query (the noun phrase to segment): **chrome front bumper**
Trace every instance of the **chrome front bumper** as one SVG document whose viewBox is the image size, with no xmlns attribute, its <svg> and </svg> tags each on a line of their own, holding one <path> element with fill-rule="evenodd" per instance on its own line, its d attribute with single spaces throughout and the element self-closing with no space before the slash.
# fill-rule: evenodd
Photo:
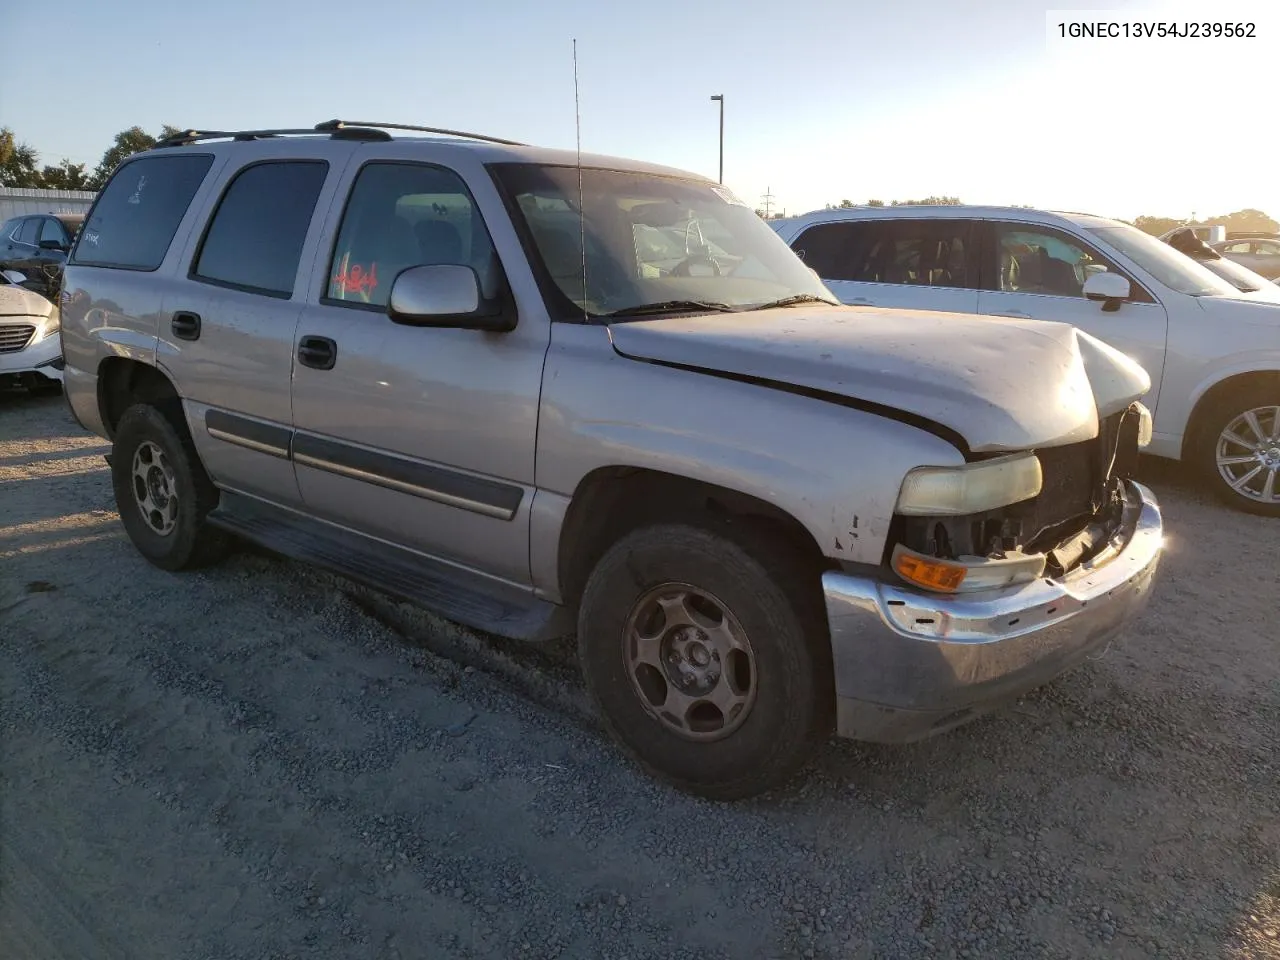
<svg viewBox="0 0 1280 960">
<path fill-rule="evenodd" d="M 899 585 L 829 571 L 823 578 L 835 671 L 838 734 L 851 739 L 908 743 L 960 725 L 1047 682 L 1104 647 L 1148 602 L 1162 550 L 1163 536 L 1161 512 L 1153 493 L 1139 483 L 1129 482 L 1122 527 L 1104 553 L 1060 580 L 1044 579 L 1016 587 L 969 595 L 930 594 Z"/>
</svg>

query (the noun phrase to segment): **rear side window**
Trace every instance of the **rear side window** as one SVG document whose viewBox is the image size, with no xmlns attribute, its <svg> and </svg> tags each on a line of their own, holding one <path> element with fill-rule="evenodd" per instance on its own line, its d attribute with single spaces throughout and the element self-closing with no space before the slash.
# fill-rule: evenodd
<svg viewBox="0 0 1280 960">
<path fill-rule="evenodd" d="M 249 166 L 234 177 L 220 201 L 203 240 L 191 276 L 217 284 L 282 298 L 291 297 L 303 247 L 329 165 L 322 161 L 272 161 Z"/>
<path fill-rule="evenodd" d="M 33 217 L 24 220 L 17 234 L 16 239 L 22 243 L 32 245 L 36 244 L 41 222 L 40 218 Z"/>
<path fill-rule="evenodd" d="M 791 245 L 795 253 L 824 280 L 850 280 L 848 251 L 855 245 L 858 237 L 866 233 L 871 224 L 852 222 L 840 222 L 815 225 L 805 230 Z"/>
<path fill-rule="evenodd" d="M 159 267 L 192 200 L 213 162 L 211 154 L 181 154 L 144 157 L 127 163 L 113 177 L 103 190 L 83 226 L 71 262 L 75 264 L 150 271 Z"/>
</svg>

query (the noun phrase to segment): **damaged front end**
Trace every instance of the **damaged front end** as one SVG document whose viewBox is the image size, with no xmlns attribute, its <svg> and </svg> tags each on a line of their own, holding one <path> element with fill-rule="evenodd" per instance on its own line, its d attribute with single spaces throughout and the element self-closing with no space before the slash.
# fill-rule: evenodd
<svg viewBox="0 0 1280 960">
<path fill-rule="evenodd" d="M 1140 448 L 1150 441 L 1151 414 L 1137 402 L 1100 420 L 1098 435 L 1091 440 L 1045 448 L 1012 456 L 977 457 L 953 474 L 960 478 L 947 490 L 934 490 L 932 499 L 918 495 L 907 478 L 891 528 L 885 561 L 905 582 L 938 593 L 963 593 L 1010 586 L 1044 577 L 1060 578 L 1081 564 L 1100 557 L 1112 544 L 1122 525 L 1125 507 L 1125 482 L 1135 476 Z M 964 481 L 985 474 L 981 480 L 965 485 Z"/>
</svg>

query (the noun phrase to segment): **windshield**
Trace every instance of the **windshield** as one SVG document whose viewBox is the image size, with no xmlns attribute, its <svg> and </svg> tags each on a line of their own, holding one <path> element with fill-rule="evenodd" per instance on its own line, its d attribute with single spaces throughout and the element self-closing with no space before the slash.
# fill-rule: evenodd
<svg viewBox="0 0 1280 960">
<path fill-rule="evenodd" d="M 1101 239 L 1126 256 L 1161 283 L 1178 292 L 1192 296 L 1234 296 L 1237 292 L 1235 287 L 1189 257 L 1154 237 L 1134 227 L 1119 224 L 1100 228 L 1087 228 L 1089 232 Z"/>
<path fill-rule="evenodd" d="M 579 201 L 579 172 L 576 167 L 506 164 L 493 167 L 524 221 L 542 269 L 553 283 L 557 312 L 565 318 L 698 309 L 751 309 L 793 297 L 837 302 L 823 284 L 757 214 L 722 187 L 703 182 L 642 173 L 585 168 L 581 172 L 581 205 Z"/>
</svg>

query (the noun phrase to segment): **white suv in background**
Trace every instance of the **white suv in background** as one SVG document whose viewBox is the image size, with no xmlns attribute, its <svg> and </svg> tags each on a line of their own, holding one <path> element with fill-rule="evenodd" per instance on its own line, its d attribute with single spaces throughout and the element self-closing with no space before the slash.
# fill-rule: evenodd
<svg viewBox="0 0 1280 960">
<path fill-rule="evenodd" d="M 33 391 L 59 390 L 63 377 L 63 368 L 58 311 L 50 300 L 17 284 L 4 274 L 0 274 L 0 387 L 19 382 Z"/>
<path fill-rule="evenodd" d="M 824 210 L 769 223 L 842 302 L 856 306 L 984 314 L 1070 323 L 1110 343 L 1146 367 L 1153 385 L 1144 402 L 1154 411 L 1154 436 L 1147 453 L 1190 462 L 1227 503 L 1255 513 L 1280 517 L 1280 287 L 1244 293 L 1178 251 L 1126 223 L 1094 216 L 971 206 L 901 206 Z"/>
</svg>

